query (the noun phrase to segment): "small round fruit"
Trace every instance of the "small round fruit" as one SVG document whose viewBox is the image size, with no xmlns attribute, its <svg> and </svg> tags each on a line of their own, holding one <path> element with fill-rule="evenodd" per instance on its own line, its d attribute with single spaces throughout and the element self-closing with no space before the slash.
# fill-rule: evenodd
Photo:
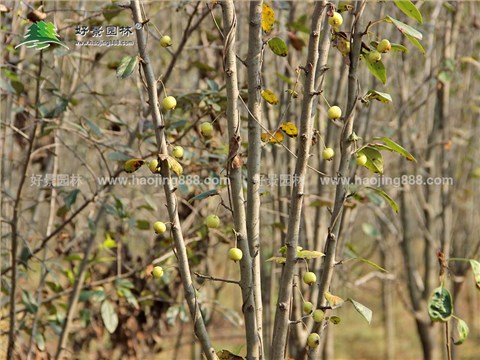
<svg viewBox="0 0 480 360">
<path fill-rule="evenodd" d="M 315 348 L 319 346 L 320 342 L 320 338 L 319 334 L 315 333 L 312 333 L 308 336 L 307 341 L 307 345 L 311 348 Z"/>
<path fill-rule="evenodd" d="M 340 107 L 335 105 L 336 106 L 331 106 L 328 110 L 327 114 L 329 119 L 335 120 L 340 118 L 342 114 L 341 108 Z"/>
<path fill-rule="evenodd" d="M 212 215 L 208 215 L 205 220 L 205 225 L 209 228 L 218 228 L 220 225 L 220 220 L 218 216 L 216 215 L 210 214 Z"/>
<path fill-rule="evenodd" d="M 364 166 L 367 162 L 367 158 L 365 154 L 361 153 L 358 153 L 356 159 L 356 164 L 360 166 Z"/>
<path fill-rule="evenodd" d="M 241 249 L 234 247 L 232 248 L 230 248 L 228 252 L 228 255 L 230 259 L 236 262 L 241 260 L 243 256 L 243 253 Z"/>
<path fill-rule="evenodd" d="M 172 44 L 172 40 L 170 36 L 166 35 L 160 39 L 160 45 L 165 48 L 171 46 Z"/>
<path fill-rule="evenodd" d="M 175 146 L 172 151 L 172 153 L 174 157 L 179 159 L 183 158 L 184 152 L 184 150 L 182 146 Z"/>
<path fill-rule="evenodd" d="M 315 273 L 311 272 L 305 272 L 304 277 L 303 275 L 303 280 L 307 285 L 311 285 L 315 283 L 316 281 L 316 277 Z"/>
<path fill-rule="evenodd" d="M 158 221 L 153 224 L 153 228 L 156 234 L 161 234 L 165 232 L 167 228 L 165 223 L 161 222 L 162 221 Z"/>
<path fill-rule="evenodd" d="M 337 12 L 333 12 L 333 14 L 329 19 L 328 21 L 331 26 L 336 27 L 342 25 L 343 21 L 343 18 L 341 14 Z"/>
<path fill-rule="evenodd" d="M 313 308 L 313 303 L 312 303 L 308 301 L 303 303 L 303 312 L 306 314 L 310 314 L 312 312 Z"/>
<path fill-rule="evenodd" d="M 390 51 L 391 49 L 391 44 L 389 40 L 387 39 L 382 39 L 377 46 L 377 51 L 381 52 L 382 53 L 386 53 Z"/>
<path fill-rule="evenodd" d="M 316 309 L 313 313 L 312 316 L 314 321 L 318 323 L 322 322 L 323 321 L 325 317 L 325 313 L 324 311 L 320 309 Z"/>
<path fill-rule="evenodd" d="M 162 277 L 164 273 L 164 271 L 162 267 L 160 266 L 155 266 L 153 269 L 152 273 L 153 277 L 157 278 L 158 279 Z"/>
<path fill-rule="evenodd" d="M 166 96 L 162 101 L 162 106 L 164 110 L 172 110 L 176 108 L 177 102 L 174 96 Z"/>
<path fill-rule="evenodd" d="M 213 130 L 213 125 L 209 122 L 203 122 L 200 126 L 200 131 L 203 136 L 207 138 L 209 138 L 212 136 Z"/>
<path fill-rule="evenodd" d="M 375 49 L 368 54 L 368 61 L 372 63 L 377 62 L 381 60 L 381 53 Z"/>
<path fill-rule="evenodd" d="M 155 174 L 156 173 L 158 173 L 158 160 L 155 159 L 150 161 L 148 166 L 151 172 Z"/>
<path fill-rule="evenodd" d="M 334 150 L 331 148 L 328 147 L 324 149 L 322 155 L 325 160 L 331 160 L 334 156 Z"/>
</svg>

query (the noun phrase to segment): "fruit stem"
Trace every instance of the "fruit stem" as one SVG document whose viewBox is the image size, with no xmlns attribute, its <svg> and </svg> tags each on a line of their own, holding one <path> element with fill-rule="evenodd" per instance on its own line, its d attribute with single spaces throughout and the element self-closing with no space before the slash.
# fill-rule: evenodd
<svg viewBox="0 0 480 360">
<path fill-rule="evenodd" d="M 328 101 L 324 95 L 322 91 L 321 95 L 324 100 L 326 103 L 329 109 L 331 107 Z"/>
<path fill-rule="evenodd" d="M 161 84 L 162 86 L 162 90 L 163 88 L 165 99 L 168 95 L 166 89 L 166 87 L 161 79 L 159 78 L 158 80 Z"/>
</svg>

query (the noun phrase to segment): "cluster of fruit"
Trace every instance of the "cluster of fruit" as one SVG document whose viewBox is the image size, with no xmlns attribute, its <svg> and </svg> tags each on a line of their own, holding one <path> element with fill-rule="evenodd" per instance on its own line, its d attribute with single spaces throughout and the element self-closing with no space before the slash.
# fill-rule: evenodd
<svg viewBox="0 0 480 360">
<path fill-rule="evenodd" d="M 204 223 L 209 229 L 215 229 L 219 228 L 221 224 L 221 220 L 218 216 L 214 214 L 210 214 L 205 218 Z M 228 256 L 232 261 L 237 262 L 243 258 L 243 254 L 242 250 L 236 247 L 231 247 L 228 252 Z M 156 221 L 153 225 L 153 227 L 155 234 L 164 234 L 167 230 L 167 224 L 161 221 Z M 164 273 L 164 269 L 160 266 L 155 266 L 152 271 L 152 276 L 158 279 L 162 277 Z"/>
<path fill-rule="evenodd" d="M 312 302 L 306 300 L 303 304 L 303 313 L 306 315 L 311 315 L 315 323 L 321 323 L 325 318 L 325 312 L 321 309 L 317 309 L 313 310 L 314 306 Z M 307 339 L 307 343 L 309 347 L 314 348 L 318 346 L 320 342 L 320 338 L 319 334 L 315 333 L 311 333 Z M 310 286 L 316 282 L 316 276 L 314 272 L 308 271 L 304 273 L 303 278 L 304 283 Z"/>
</svg>

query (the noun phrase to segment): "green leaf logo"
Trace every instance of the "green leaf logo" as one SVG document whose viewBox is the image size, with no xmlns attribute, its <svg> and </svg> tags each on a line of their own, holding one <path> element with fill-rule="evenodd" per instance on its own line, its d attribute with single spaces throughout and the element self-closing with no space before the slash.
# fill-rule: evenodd
<svg viewBox="0 0 480 360">
<path fill-rule="evenodd" d="M 54 24 L 50 22 L 39 21 L 39 22 L 32 24 L 27 31 L 22 42 L 18 44 L 15 48 L 17 48 L 20 46 L 25 45 L 29 48 L 34 47 L 38 50 L 44 49 L 48 47 L 53 43 L 63 46 L 68 49 L 68 47 L 60 40 L 56 31 L 57 30 Z"/>
</svg>

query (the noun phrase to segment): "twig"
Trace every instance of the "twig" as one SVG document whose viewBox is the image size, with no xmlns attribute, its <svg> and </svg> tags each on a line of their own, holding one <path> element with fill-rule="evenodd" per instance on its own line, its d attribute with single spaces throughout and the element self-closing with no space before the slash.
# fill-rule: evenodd
<svg viewBox="0 0 480 360">
<path fill-rule="evenodd" d="M 232 280 L 221 278 L 211 276 L 207 275 L 203 275 L 197 272 L 194 272 L 195 275 L 200 278 L 203 279 L 214 281 L 229 283 L 240 285 L 240 282 L 236 280 Z"/>
<path fill-rule="evenodd" d="M 11 225 L 12 232 L 11 239 L 12 248 L 11 249 L 12 272 L 11 277 L 10 302 L 10 318 L 7 351 L 7 359 L 9 360 L 13 359 L 14 355 L 16 319 L 16 299 L 17 265 L 18 239 L 18 228 L 19 214 L 21 211 L 20 207 L 22 191 L 27 177 L 26 173 L 29 165 L 38 126 L 40 99 L 40 91 L 42 78 L 43 62 L 43 50 L 41 50 L 39 56 L 39 65 L 37 74 L 37 78 L 35 100 L 35 117 L 34 124 L 28 145 L 27 152 L 23 163 L 23 167 L 13 209 L 13 213 Z"/>
</svg>

